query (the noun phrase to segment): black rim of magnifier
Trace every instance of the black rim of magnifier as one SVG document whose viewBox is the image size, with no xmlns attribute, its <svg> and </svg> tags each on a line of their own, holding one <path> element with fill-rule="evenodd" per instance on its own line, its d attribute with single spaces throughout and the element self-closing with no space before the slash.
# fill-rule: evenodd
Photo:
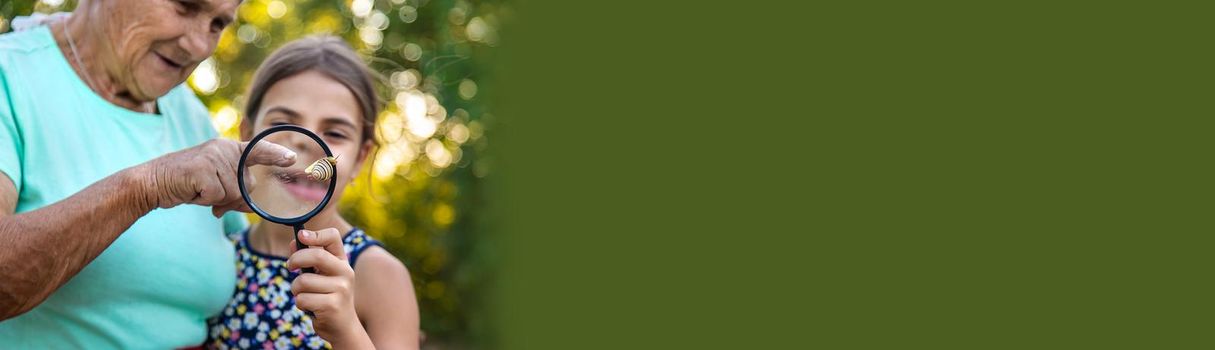
<svg viewBox="0 0 1215 350">
<path fill-rule="evenodd" d="M 279 132 L 292 131 L 301 133 L 310 137 L 320 145 L 326 157 L 331 157 L 332 153 L 326 144 L 317 135 L 306 129 L 295 125 L 279 125 L 265 130 L 251 139 L 243 151 L 238 164 L 237 176 L 239 189 L 244 200 L 253 212 L 268 221 L 284 225 L 295 226 L 300 226 L 325 208 L 333 195 L 336 184 L 336 167 L 330 179 L 328 189 L 325 196 L 319 204 L 309 212 L 301 216 L 293 218 L 283 218 L 272 215 L 259 208 L 250 198 L 244 182 L 244 173 L 246 160 L 255 144 L 267 136 Z"/>
</svg>

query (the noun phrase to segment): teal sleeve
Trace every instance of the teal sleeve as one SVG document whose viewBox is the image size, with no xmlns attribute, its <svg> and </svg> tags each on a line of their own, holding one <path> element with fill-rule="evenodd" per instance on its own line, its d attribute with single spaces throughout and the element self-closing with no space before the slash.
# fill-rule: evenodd
<svg viewBox="0 0 1215 350">
<path fill-rule="evenodd" d="M 9 91 L 9 85 L 2 67 L 0 67 L 0 172 L 6 175 L 13 183 L 19 193 L 22 187 L 22 163 L 23 145 L 20 135 L 20 128 L 17 122 Z"/>
<path fill-rule="evenodd" d="M 231 235 L 245 229 L 249 225 L 248 221 L 243 213 L 235 211 L 230 211 L 223 215 L 222 219 L 224 232 L 227 235 Z"/>
</svg>

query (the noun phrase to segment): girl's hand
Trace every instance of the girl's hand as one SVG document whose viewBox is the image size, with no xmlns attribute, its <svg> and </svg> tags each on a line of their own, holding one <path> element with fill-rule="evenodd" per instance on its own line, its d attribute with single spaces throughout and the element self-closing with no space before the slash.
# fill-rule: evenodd
<svg viewBox="0 0 1215 350">
<path fill-rule="evenodd" d="M 341 235 L 337 229 L 331 228 L 318 231 L 301 230 L 299 237 L 307 248 L 293 252 L 287 262 L 287 267 L 291 269 L 314 268 L 316 273 L 302 273 L 292 281 L 291 290 L 295 297 L 296 307 L 313 313 L 313 326 L 319 336 L 329 342 L 335 348 L 363 348 L 371 343 L 356 314 L 353 297 L 355 273 L 347 261 L 347 256 L 343 247 Z"/>
</svg>

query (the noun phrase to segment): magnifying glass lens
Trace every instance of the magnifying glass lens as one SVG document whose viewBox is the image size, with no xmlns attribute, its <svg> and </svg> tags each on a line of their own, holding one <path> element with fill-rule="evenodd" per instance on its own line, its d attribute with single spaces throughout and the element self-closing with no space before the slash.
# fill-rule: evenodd
<svg viewBox="0 0 1215 350">
<path fill-rule="evenodd" d="M 255 148 L 267 142 L 286 147 L 296 153 L 296 163 L 291 166 L 285 167 L 270 165 L 249 165 L 246 169 L 246 175 L 242 179 L 248 192 L 248 199 L 265 213 L 283 219 L 300 218 L 322 205 L 327 195 L 331 179 L 321 170 L 328 170 L 332 176 L 332 163 L 327 164 L 326 156 L 321 145 L 307 135 L 298 132 L 281 131 L 269 134 L 250 146 Z M 318 165 L 322 167 L 331 166 L 327 169 L 318 169 Z"/>
</svg>

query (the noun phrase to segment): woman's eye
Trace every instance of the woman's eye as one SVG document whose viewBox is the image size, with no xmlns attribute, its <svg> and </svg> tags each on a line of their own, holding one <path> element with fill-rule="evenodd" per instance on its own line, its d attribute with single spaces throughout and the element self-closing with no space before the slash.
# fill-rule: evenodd
<svg viewBox="0 0 1215 350">
<path fill-rule="evenodd" d="M 274 126 L 289 125 L 290 123 L 278 121 L 274 121 L 269 123 L 271 124 L 269 125 Z"/>
<path fill-rule="evenodd" d="M 214 33 L 218 33 L 223 31 L 226 26 L 221 20 L 217 19 L 216 19 L 211 22 L 211 31 Z"/>
<path fill-rule="evenodd" d="M 192 12 L 198 9 L 198 4 L 190 2 L 183 1 L 177 0 L 172 1 L 176 4 L 179 12 L 186 13 Z"/>
</svg>

